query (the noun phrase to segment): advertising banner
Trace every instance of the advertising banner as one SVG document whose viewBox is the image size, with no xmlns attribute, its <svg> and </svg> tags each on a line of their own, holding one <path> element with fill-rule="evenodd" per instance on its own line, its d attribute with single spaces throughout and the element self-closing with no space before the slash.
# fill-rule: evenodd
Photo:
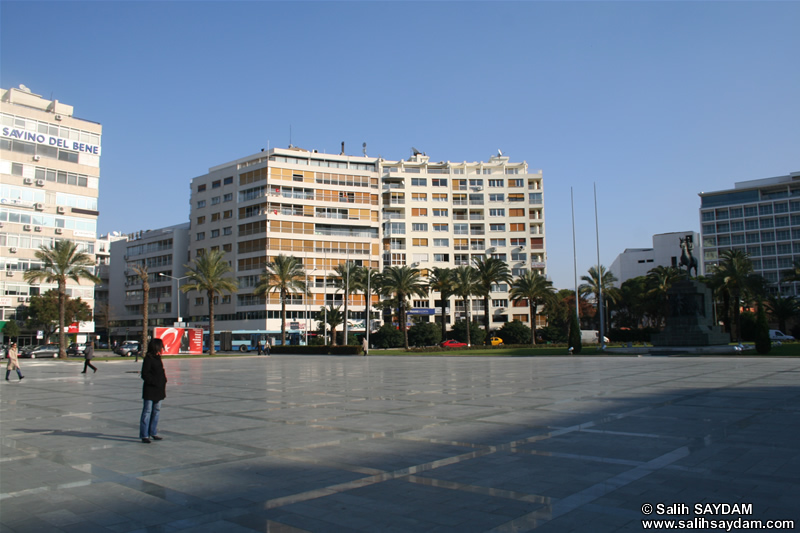
<svg viewBox="0 0 800 533">
<path fill-rule="evenodd" d="M 197 328 L 155 327 L 154 330 L 154 338 L 158 338 L 162 340 L 164 344 L 164 355 L 193 354 L 202 354 L 203 340 L 203 328 Z"/>
</svg>

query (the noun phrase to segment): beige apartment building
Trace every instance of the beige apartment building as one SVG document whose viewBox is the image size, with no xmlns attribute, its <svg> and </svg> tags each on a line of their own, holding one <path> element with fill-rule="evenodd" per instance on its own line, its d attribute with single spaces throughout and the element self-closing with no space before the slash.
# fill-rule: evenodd
<svg viewBox="0 0 800 533">
<path fill-rule="evenodd" d="M 26 304 L 31 295 L 43 293 L 56 286 L 46 284 L 30 286 L 22 278 L 22 272 L 40 266 L 34 254 L 41 246 L 50 246 L 58 239 L 69 239 L 77 243 L 82 251 L 94 256 L 97 227 L 102 125 L 73 116 L 73 107 L 55 100 L 48 100 L 20 85 L 20 88 L 0 89 L 0 259 L 0 322 L 16 318 L 19 307 Z M 87 282 L 79 284 L 69 280 L 67 290 L 72 298 L 80 297 L 92 306 L 94 298 L 94 286 Z M 84 324 L 82 333 L 92 333 L 93 324 Z"/>
<path fill-rule="evenodd" d="M 343 305 L 342 292 L 333 288 L 334 268 L 347 261 L 377 269 L 392 265 L 410 265 L 425 271 L 433 267 L 454 267 L 471 263 L 475 257 L 489 255 L 507 262 L 515 276 L 530 268 L 545 274 L 546 260 L 542 171 L 530 171 L 526 163 L 513 163 L 501 153 L 485 162 L 431 162 L 427 155 L 416 153 L 406 160 L 391 161 L 373 157 L 324 154 L 297 148 L 274 149 L 211 168 L 208 174 L 192 179 L 189 242 L 190 259 L 215 248 L 227 253 L 239 284 L 239 293 L 219 296 L 216 305 L 216 330 L 266 330 L 277 334 L 281 327 L 279 295 L 271 294 L 266 302 L 252 293 L 266 264 L 279 254 L 294 255 L 302 260 L 312 292 L 308 298 L 293 294 L 287 302 L 287 330 L 296 342 L 303 342 L 304 332 L 316 329 L 316 318 L 322 305 Z M 508 297 L 509 286 L 500 284 L 494 291 L 491 303 L 492 328 L 515 319 L 531 324 L 526 305 L 515 305 Z M 364 294 L 350 295 L 348 330 L 363 333 L 366 322 Z M 204 294 L 190 293 L 188 319 L 194 325 L 206 325 L 208 304 Z M 432 293 L 428 299 L 416 299 L 412 305 L 433 320 L 432 312 L 443 305 Z M 461 302 L 453 298 L 447 304 L 451 324 L 466 314 Z M 474 319 L 482 310 L 483 302 L 475 300 L 471 314 Z"/>
</svg>

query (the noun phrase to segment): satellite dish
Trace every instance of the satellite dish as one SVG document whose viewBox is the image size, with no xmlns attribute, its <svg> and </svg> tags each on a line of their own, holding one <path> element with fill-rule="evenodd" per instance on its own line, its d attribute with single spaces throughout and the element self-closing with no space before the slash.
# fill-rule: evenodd
<svg viewBox="0 0 800 533">
<path fill-rule="evenodd" d="M 23 84 L 20 84 L 19 87 L 20 90 L 27 93 L 31 93 L 31 91 L 28 87 Z"/>
<path fill-rule="evenodd" d="M 501 157 L 503 156 L 503 151 L 502 153 L 501 149 L 498 149 L 498 156 L 502 156 Z"/>
<path fill-rule="evenodd" d="M 412 146 L 411 151 L 412 149 L 412 154 L 415 156 L 420 155 L 421 153 L 419 150 Z"/>
</svg>

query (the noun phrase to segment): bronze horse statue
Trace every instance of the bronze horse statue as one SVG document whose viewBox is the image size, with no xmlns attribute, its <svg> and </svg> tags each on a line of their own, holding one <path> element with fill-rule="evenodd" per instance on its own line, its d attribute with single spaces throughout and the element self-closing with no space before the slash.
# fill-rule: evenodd
<svg viewBox="0 0 800 533">
<path fill-rule="evenodd" d="M 694 268 L 696 278 L 698 274 L 698 263 L 696 258 L 692 254 L 692 236 L 687 234 L 686 238 L 680 238 L 681 256 L 679 266 L 687 266 L 687 275 L 691 278 L 691 269 Z"/>
</svg>

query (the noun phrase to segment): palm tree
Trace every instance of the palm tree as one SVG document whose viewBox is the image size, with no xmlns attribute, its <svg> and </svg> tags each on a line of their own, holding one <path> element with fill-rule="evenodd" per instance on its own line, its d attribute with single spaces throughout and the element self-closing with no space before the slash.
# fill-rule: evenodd
<svg viewBox="0 0 800 533">
<path fill-rule="evenodd" d="M 59 309 L 59 358 L 66 358 L 66 341 L 65 320 L 67 296 L 66 291 L 67 280 L 70 279 L 78 283 L 82 280 L 86 280 L 96 283 L 101 283 L 100 279 L 92 273 L 94 262 L 89 254 L 79 251 L 77 243 L 67 240 L 58 240 L 49 247 L 42 246 L 35 253 L 36 258 L 43 263 L 40 269 L 25 271 L 24 276 L 25 281 L 32 284 L 41 282 L 57 284 Z"/>
<path fill-rule="evenodd" d="M 480 256 L 474 260 L 475 268 L 477 272 L 478 280 L 478 289 L 477 294 L 483 297 L 484 309 L 484 318 L 485 344 L 490 344 L 490 299 L 493 286 L 500 283 L 509 283 L 511 280 L 511 274 L 507 263 L 497 258 Z M 535 329 L 535 323 L 532 329 Z"/>
<path fill-rule="evenodd" d="M 371 326 L 371 296 L 379 291 L 379 285 L 380 275 L 379 271 L 373 269 L 368 266 L 359 267 L 355 272 L 355 281 L 351 280 L 354 291 L 359 291 L 365 294 L 365 315 L 366 319 L 365 326 L 365 334 Z"/>
<path fill-rule="evenodd" d="M 214 299 L 219 294 L 236 291 L 238 287 L 237 280 L 227 275 L 234 271 L 224 257 L 225 253 L 220 250 L 212 250 L 196 257 L 192 264 L 183 265 L 188 269 L 186 273 L 189 280 L 181 289 L 185 294 L 191 291 L 205 291 L 208 300 L 209 320 L 209 354 L 213 355 L 215 351 L 214 308 L 215 304 Z"/>
<path fill-rule="evenodd" d="M 332 345 L 336 347 L 336 328 L 344 322 L 344 316 L 341 310 L 341 306 L 335 306 L 331 305 L 326 308 L 323 305 L 320 309 L 320 311 L 327 320 L 327 324 L 322 324 L 326 329 L 326 333 L 329 329 L 332 333 Z"/>
<path fill-rule="evenodd" d="M 588 271 L 589 276 L 583 275 L 580 279 L 585 282 L 578 287 L 579 293 L 583 295 L 592 295 L 595 301 L 597 308 L 597 312 L 596 316 L 599 324 L 599 313 L 604 312 L 600 307 L 599 297 L 601 289 L 604 297 L 609 301 L 616 303 L 619 299 L 619 290 L 613 286 L 617 280 L 615 276 L 602 265 L 598 267 L 592 266 Z"/>
<path fill-rule="evenodd" d="M 674 283 L 685 277 L 676 267 L 667 267 L 659 265 L 648 271 L 646 277 L 648 289 L 647 295 L 657 300 L 661 303 L 660 308 L 660 313 L 665 320 L 668 315 L 668 309 L 669 303 L 668 296 L 668 292 Z"/>
<path fill-rule="evenodd" d="M 142 310 L 142 320 L 143 324 L 142 329 L 142 338 L 140 348 L 142 354 L 146 353 L 148 342 L 148 334 L 149 330 L 148 326 L 149 316 L 149 289 L 150 291 L 148 267 L 145 263 L 131 265 L 131 269 L 139 278 L 142 282 L 143 299 Z"/>
<path fill-rule="evenodd" d="M 532 270 L 526 270 L 522 275 L 518 277 L 513 281 L 509 295 L 512 300 L 517 301 L 527 300 L 530 308 L 531 324 L 531 344 L 535 345 L 536 318 L 537 308 L 540 305 L 544 305 L 555 298 L 555 291 L 552 286 L 553 283 L 537 272 Z"/>
<path fill-rule="evenodd" d="M 781 282 L 793 283 L 794 282 L 800 282 L 800 259 L 796 259 L 793 263 L 792 268 L 781 272 Z"/>
<path fill-rule="evenodd" d="M 464 304 L 466 316 L 466 326 L 467 345 L 471 344 L 470 333 L 470 314 L 469 310 L 470 300 L 470 296 L 477 294 L 479 290 L 478 283 L 479 283 L 477 271 L 473 267 L 466 265 L 462 265 L 454 269 L 453 274 L 453 294 L 461 298 Z"/>
<path fill-rule="evenodd" d="M 306 274 L 300 259 L 294 256 L 288 256 L 280 254 L 272 261 L 268 263 L 261 274 L 259 282 L 254 290 L 254 295 L 264 295 L 275 292 L 279 292 L 281 307 L 281 344 L 286 345 L 286 302 L 288 295 L 298 293 L 307 294 L 305 279 Z"/>
<path fill-rule="evenodd" d="M 447 314 L 448 300 L 453 294 L 454 287 L 453 274 L 453 270 L 449 268 L 434 267 L 428 279 L 428 289 L 440 293 L 441 297 L 442 341 L 447 340 Z"/>
<path fill-rule="evenodd" d="M 799 309 L 797 300 L 793 297 L 784 297 L 780 295 L 772 295 L 767 298 L 766 309 L 771 318 L 778 322 L 778 327 L 782 332 L 786 333 L 787 320 L 797 315 Z"/>
<path fill-rule="evenodd" d="M 390 266 L 385 268 L 380 277 L 380 284 L 382 293 L 391 296 L 397 301 L 398 307 L 398 317 L 400 324 L 400 328 L 404 335 L 404 346 L 407 351 L 409 349 L 408 334 L 406 326 L 406 307 L 408 298 L 415 295 L 423 296 L 427 295 L 427 289 L 424 281 L 421 275 L 420 270 L 403 265 L 404 266 Z"/>
<path fill-rule="evenodd" d="M 742 300 L 756 292 L 763 286 L 762 278 L 754 273 L 752 262 L 746 252 L 734 249 L 725 251 L 720 257 L 720 263 L 712 269 L 713 284 L 723 293 L 723 301 L 727 303 L 727 312 L 732 318 L 731 336 L 735 341 L 741 338 L 740 319 Z"/>
<path fill-rule="evenodd" d="M 349 296 L 357 291 L 358 284 L 357 281 L 357 275 L 359 268 L 354 262 L 349 260 L 344 263 L 338 264 L 334 269 L 337 276 L 333 283 L 335 287 L 344 292 L 344 318 L 345 322 L 344 327 L 345 340 L 344 344 L 347 345 L 348 327 L 347 321 L 349 317 Z"/>
</svg>

